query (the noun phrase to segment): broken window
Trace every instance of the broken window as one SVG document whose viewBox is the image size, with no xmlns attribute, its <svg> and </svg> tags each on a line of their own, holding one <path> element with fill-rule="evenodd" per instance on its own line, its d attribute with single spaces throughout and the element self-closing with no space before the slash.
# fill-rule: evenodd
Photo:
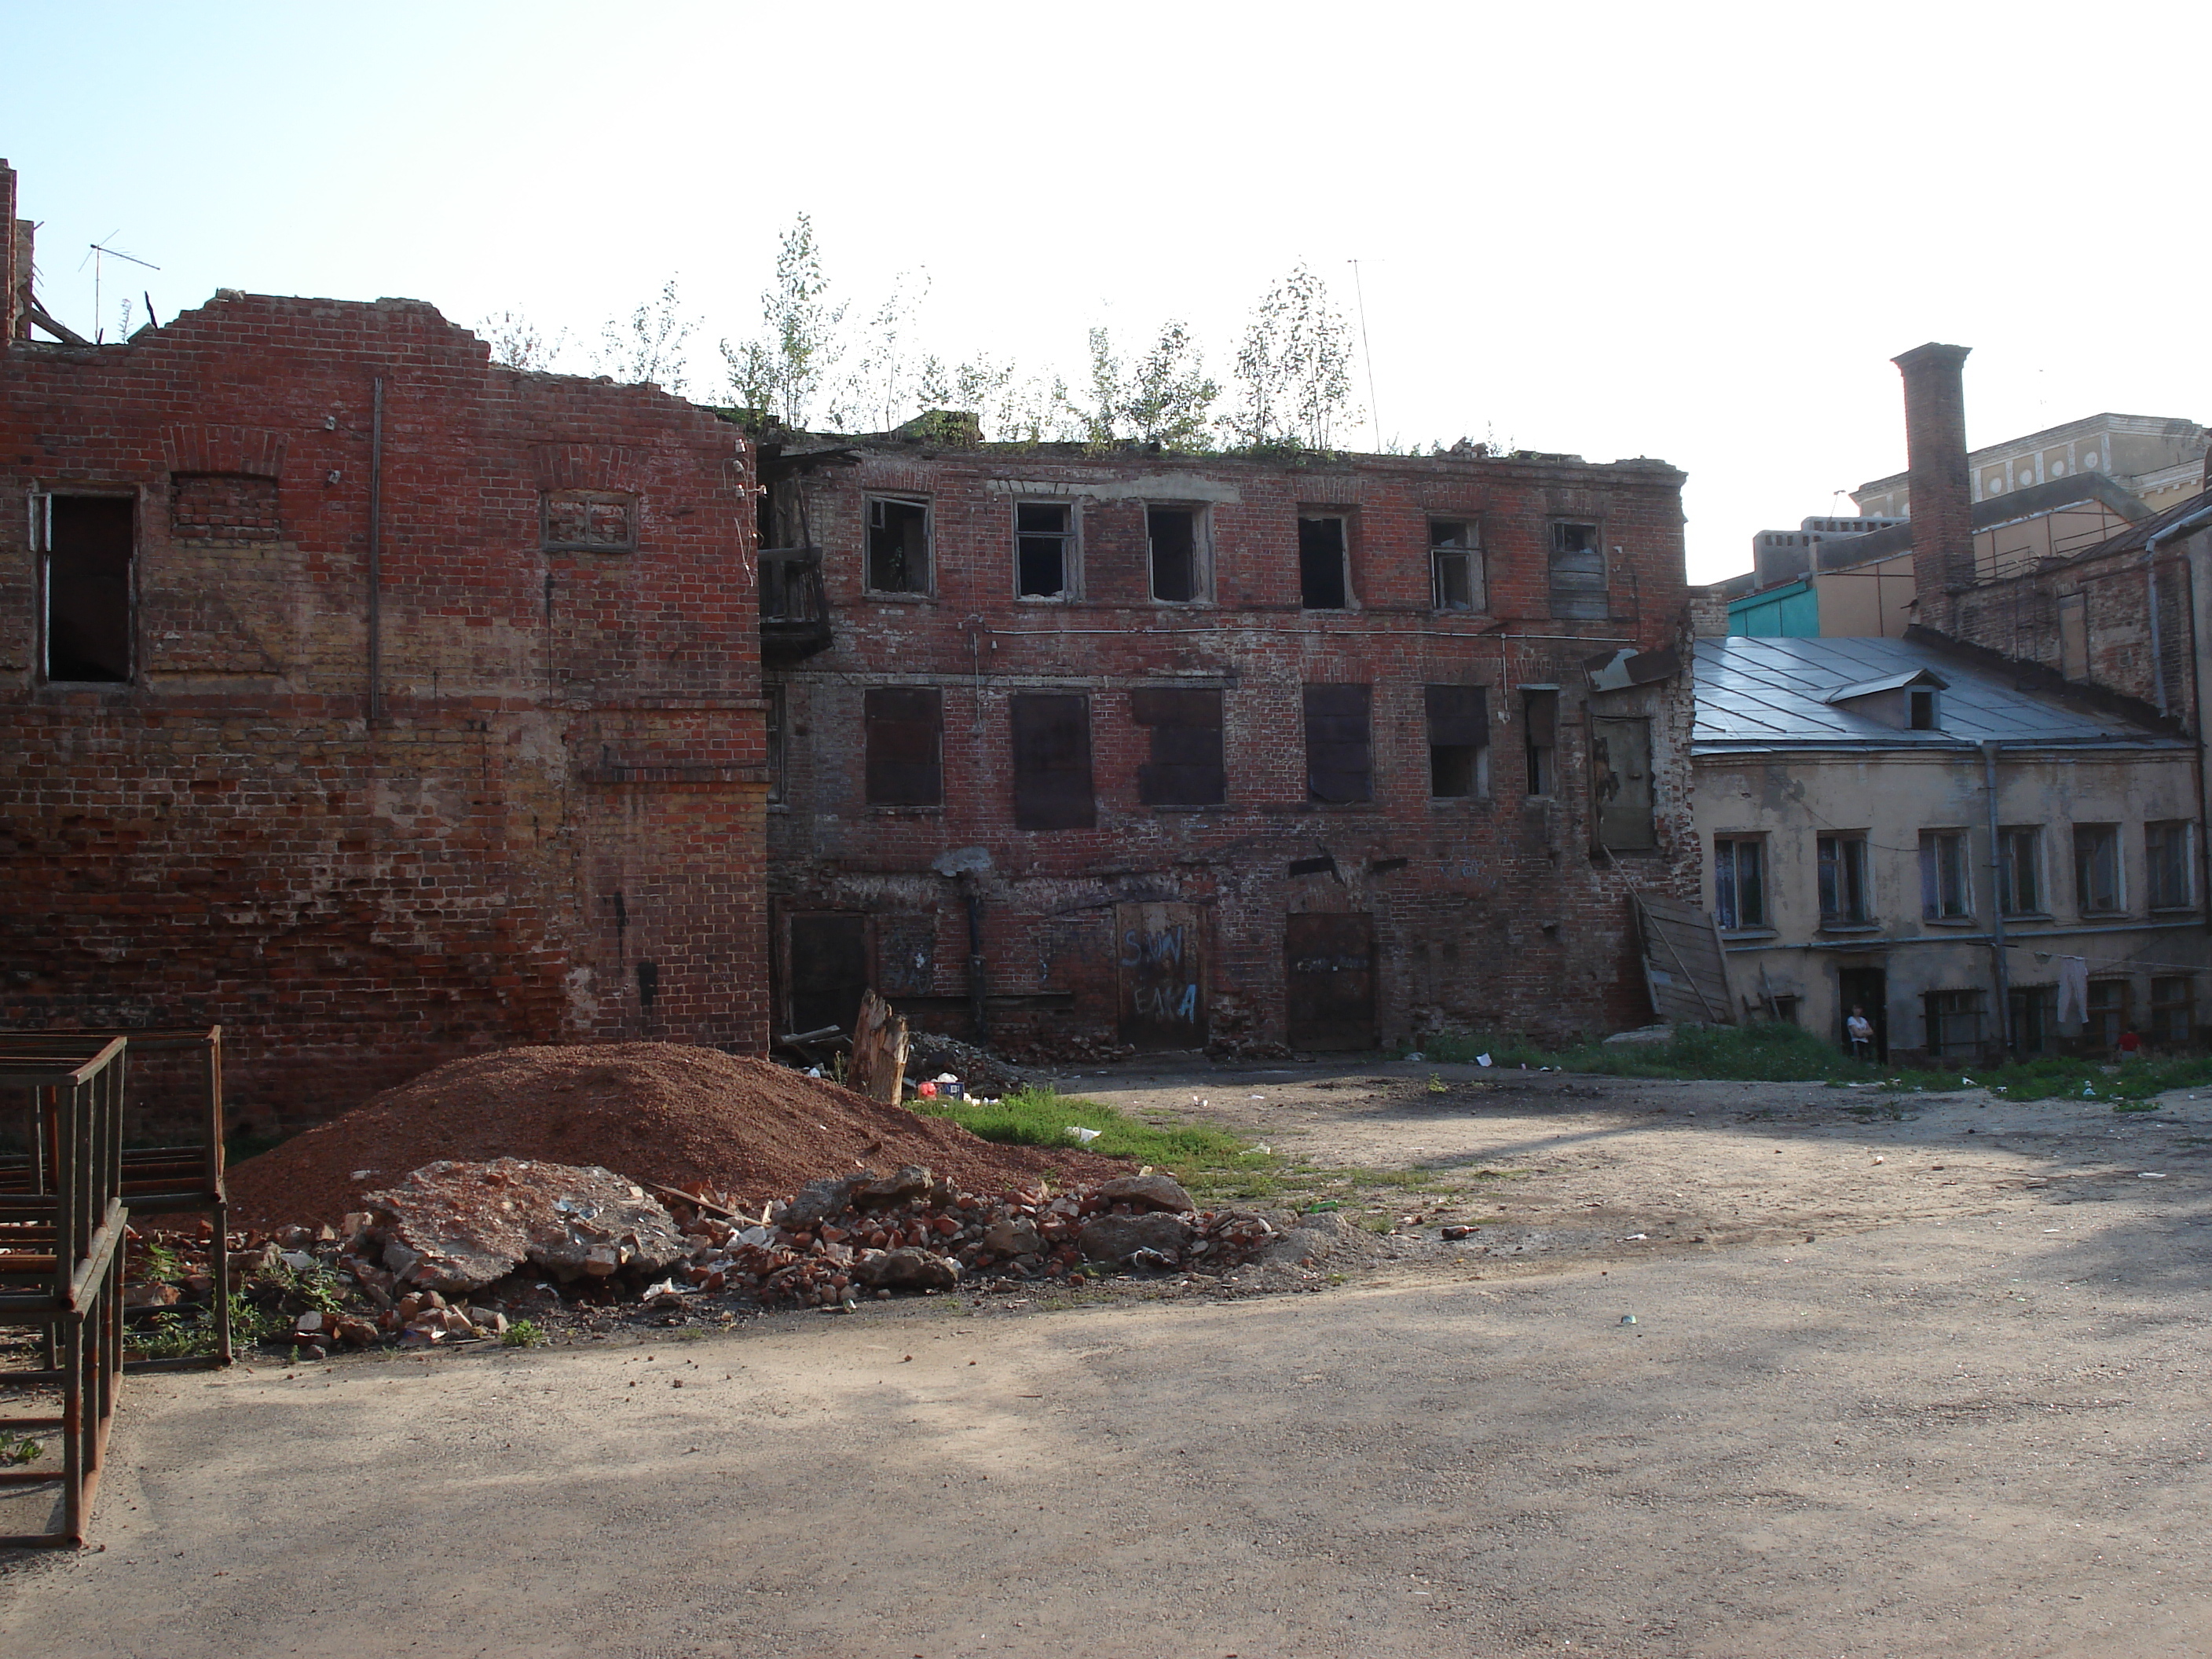
<svg viewBox="0 0 2212 1659">
<path fill-rule="evenodd" d="M 1825 927 L 1849 927 L 1866 924 L 1871 918 L 1869 887 L 1867 839 L 1863 833 L 1820 836 L 1816 838 L 1817 886 L 1821 924 Z"/>
<path fill-rule="evenodd" d="M 2073 829 L 2078 910 L 2083 915 L 2120 912 L 2123 907 L 2118 826 L 2110 824 L 2076 824 Z"/>
<path fill-rule="evenodd" d="M 927 594 L 930 590 L 929 507 L 925 501 L 869 496 L 866 501 L 866 586 L 876 592 Z"/>
<path fill-rule="evenodd" d="M 1349 804 L 1372 800 L 1370 688 L 1365 685 L 1308 685 L 1304 688 L 1304 728 L 1310 800 L 1327 804 Z"/>
<path fill-rule="evenodd" d="M 1094 828 L 1096 821 L 1087 697 L 1082 694 L 1032 693 L 1011 697 L 1013 755 L 1013 789 L 1016 828 L 1025 831 Z"/>
<path fill-rule="evenodd" d="M 1462 799 L 1487 794 L 1487 723 L 1486 688 L 1474 685 L 1430 685 L 1424 688 L 1431 769 L 1431 799 Z"/>
<path fill-rule="evenodd" d="M 2190 825 L 2186 821 L 2151 822 L 2146 825 L 2147 871 L 2149 907 L 2156 910 L 2187 908 L 2191 902 Z"/>
<path fill-rule="evenodd" d="M 1656 846 L 1651 768 L 1650 730 L 1648 719 L 1595 718 L 1590 719 L 1591 777 L 1597 846 L 1613 851 L 1648 851 Z"/>
<path fill-rule="evenodd" d="M 1434 608 L 1438 611 L 1481 611 L 1486 606 L 1479 523 L 1474 520 L 1432 519 L 1428 521 Z"/>
<path fill-rule="evenodd" d="M 1553 546 L 1550 557 L 1550 615 L 1558 619 L 1606 619 L 1610 613 L 1605 561 L 1598 526 L 1589 523 L 1555 522 L 1553 526 Z"/>
<path fill-rule="evenodd" d="M 1529 796 L 1547 797 L 1556 793 L 1556 738 L 1559 694 L 1555 690 L 1528 690 L 1522 692 L 1526 765 L 1526 791 Z"/>
<path fill-rule="evenodd" d="M 2045 908 L 2042 893 L 2040 830 L 2032 826 L 2012 826 L 1999 831 L 1998 884 L 2000 909 L 2007 915 L 2044 915 Z"/>
<path fill-rule="evenodd" d="M 1923 831 L 1919 839 L 1923 921 L 1962 920 L 1972 915 L 1972 897 L 1966 835 L 1959 831 Z"/>
<path fill-rule="evenodd" d="M 1150 756 L 1139 769 L 1139 798 L 1146 805 L 1209 805 L 1225 802 L 1222 692 L 1212 689 L 1133 689 L 1130 694 L 1133 720 L 1150 729 Z"/>
<path fill-rule="evenodd" d="M 1717 921 L 1723 930 L 1763 929 L 1767 924 L 1764 884 L 1764 837 L 1715 837 L 1714 875 Z"/>
<path fill-rule="evenodd" d="M 869 805 L 923 806 L 943 804 L 941 756 L 941 692 L 933 687 L 866 690 L 864 702 L 866 733 L 866 799 Z"/>
<path fill-rule="evenodd" d="M 635 551 L 637 544 L 635 500 L 630 495 L 609 492 L 572 490 L 545 493 L 542 500 L 542 545 L 545 551 L 589 551 L 607 553 Z"/>
<path fill-rule="evenodd" d="M 1194 508 L 1152 507 L 1146 514 L 1151 574 L 1151 592 L 1155 600 L 1173 603 L 1192 603 L 1203 597 L 1205 585 L 1200 512 Z"/>
<path fill-rule="evenodd" d="M 1063 502 L 1019 502 L 1015 505 L 1016 554 L 1018 594 L 1021 598 L 1061 599 L 1073 595 L 1074 547 L 1073 507 Z"/>
<path fill-rule="evenodd" d="M 1348 608 L 1347 550 L 1346 522 L 1342 515 L 1301 516 L 1298 520 L 1299 560 L 1302 608 L 1309 610 L 1343 610 Z"/>
<path fill-rule="evenodd" d="M 35 498 L 33 507 L 42 545 L 45 609 L 44 675 L 50 681 L 128 683 L 133 667 L 135 498 L 123 495 L 58 495 Z"/>
</svg>

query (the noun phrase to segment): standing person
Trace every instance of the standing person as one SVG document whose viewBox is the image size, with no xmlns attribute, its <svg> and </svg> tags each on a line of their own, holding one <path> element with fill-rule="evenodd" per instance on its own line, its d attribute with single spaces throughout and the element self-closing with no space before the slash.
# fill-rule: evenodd
<svg viewBox="0 0 2212 1659">
<path fill-rule="evenodd" d="M 1855 1005 L 1845 1024 L 1852 1057 L 1856 1060 L 1871 1061 L 1873 1058 L 1874 1028 L 1863 1006 Z"/>
<path fill-rule="evenodd" d="M 2119 1057 L 2123 1062 L 2131 1060 L 2138 1057 L 2141 1048 L 2141 1038 L 2131 1025 L 2123 1030 L 2118 1038 L 2118 1044 Z"/>
</svg>

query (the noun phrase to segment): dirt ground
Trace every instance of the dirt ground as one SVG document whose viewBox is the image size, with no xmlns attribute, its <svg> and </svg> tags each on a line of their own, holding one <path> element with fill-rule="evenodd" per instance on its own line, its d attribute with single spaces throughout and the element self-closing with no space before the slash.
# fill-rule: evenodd
<svg viewBox="0 0 2212 1659">
<path fill-rule="evenodd" d="M 531 1350 L 131 1379 L 92 1553 L 11 1559 L 0 1571 L 0 1652 L 49 1655 L 473 1654 L 886 1656 L 1097 1652 L 1135 1656 L 2197 1656 L 2212 1624 L 2206 1333 L 2212 1323 L 2212 1095 L 2124 1115 L 2094 1100 L 2023 1104 L 1784 1085 L 1649 1084 L 1371 1061 L 1363 1067 L 1125 1069 L 1060 1084 L 1139 1111 L 1234 1123 L 1300 1160 L 1389 1237 L 1381 1264 L 1296 1294 L 1232 1300 L 1195 1287 L 1158 1301 L 955 1297 Z M 1437 1239 L 1440 1219 L 1480 1227 L 1465 1243 Z"/>
</svg>

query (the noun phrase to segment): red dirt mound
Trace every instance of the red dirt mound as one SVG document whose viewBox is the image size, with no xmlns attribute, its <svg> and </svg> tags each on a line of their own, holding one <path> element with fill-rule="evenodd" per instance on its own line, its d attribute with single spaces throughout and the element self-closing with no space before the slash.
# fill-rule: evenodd
<svg viewBox="0 0 2212 1659">
<path fill-rule="evenodd" d="M 232 1224 L 250 1229 L 338 1222 L 364 1195 L 435 1159 L 484 1160 L 503 1156 L 569 1164 L 600 1164 L 628 1176 L 672 1184 L 703 1182 L 753 1205 L 788 1196 L 806 1181 L 866 1165 L 887 1173 L 902 1164 L 923 1164 L 972 1192 L 1030 1185 L 1048 1170 L 1065 1181 L 1097 1181 L 1127 1172 L 1125 1162 L 1082 1152 L 994 1146 L 944 1120 L 927 1118 L 763 1060 L 672 1043 L 633 1042 L 592 1046 L 515 1048 L 451 1062 L 373 1097 L 356 1109 L 233 1168 L 229 1180 Z"/>
</svg>

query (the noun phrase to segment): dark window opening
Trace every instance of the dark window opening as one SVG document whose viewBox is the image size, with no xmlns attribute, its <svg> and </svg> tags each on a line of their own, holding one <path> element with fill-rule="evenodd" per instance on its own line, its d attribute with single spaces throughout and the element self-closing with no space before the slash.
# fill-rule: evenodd
<svg viewBox="0 0 2212 1659">
<path fill-rule="evenodd" d="M 1146 805 L 1209 805 L 1225 802 L 1222 693 L 1218 690 L 1136 689 L 1130 692 L 1133 720 L 1150 731 L 1150 757 L 1139 769 L 1139 797 Z"/>
<path fill-rule="evenodd" d="M 1369 801 L 1373 798 L 1370 731 L 1370 688 L 1364 685 L 1308 685 L 1303 689 L 1309 799 L 1316 802 L 1340 805 Z"/>
<path fill-rule="evenodd" d="M 861 1000 L 870 985 L 867 918 L 850 914 L 793 916 L 789 927 L 789 1016 L 793 1032 L 805 1032 L 833 1026 L 848 1034 L 854 1029 Z"/>
<path fill-rule="evenodd" d="M 1979 1058 L 1984 995 L 1980 990 L 1932 990 L 1923 994 L 1927 1051 L 1933 1056 L 1964 1059 Z"/>
<path fill-rule="evenodd" d="M 927 504 L 918 501 L 871 497 L 866 501 L 866 586 L 873 592 L 921 594 L 929 592 L 929 516 Z"/>
<path fill-rule="evenodd" d="M 1011 698 L 1013 754 L 1013 786 L 1016 828 L 1025 831 L 1095 828 L 1096 816 L 1087 697 L 1079 694 L 1020 694 Z"/>
<path fill-rule="evenodd" d="M 543 499 L 543 548 L 548 551 L 629 552 L 637 546 L 635 502 L 630 495 L 605 492 L 577 490 L 547 493 Z"/>
<path fill-rule="evenodd" d="M 1146 515 L 1150 557 L 1152 597 L 1157 601 L 1188 604 L 1198 599 L 1200 588 L 1197 510 L 1186 508 L 1150 508 Z"/>
<path fill-rule="evenodd" d="M 1464 799 L 1487 793 L 1487 729 L 1486 694 L 1484 687 L 1463 685 L 1431 685 L 1424 688 L 1431 767 L 1431 799 Z"/>
<path fill-rule="evenodd" d="M 1868 874 L 1867 842 L 1863 836 L 1820 836 L 1816 843 L 1818 896 L 1821 921 L 1824 926 L 1865 925 L 1870 919 Z"/>
<path fill-rule="evenodd" d="M 1480 611 L 1486 605 L 1479 524 L 1471 520 L 1431 519 L 1429 522 L 1433 606 L 1437 611 Z"/>
<path fill-rule="evenodd" d="M 1936 693 L 1931 689 L 1913 689 L 1910 694 L 1910 729 L 1928 731 L 1937 730 L 1936 712 Z"/>
<path fill-rule="evenodd" d="M 2078 910 L 2084 915 L 2118 913 L 2122 908 L 2118 827 L 2115 825 L 2075 824 L 2074 840 Z"/>
<path fill-rule="evenodd" d="M 1716 909 L 1718 924 L 1723 929 L 1749 929 L 1766 927 L 1764 885 L 1764 841 L 1759 838 L 1717 838 L 1715 844 L 1715 882 Z"/>
<path fill-rule="evenodd" d="M 1611 851 L 1647 851 L 1656 846 L 1650 723 L 1647 719 L 1590 719 L 1591 782 L 1597 846 Z"/>
<path fill-rule="evenodd" d="M 1923 832 L 1919 840 L 1923 920 L 1960 920 L 1972 915 L 1972 896 L 1966 836 L 1962 832 Z"/>
<path fill-rule="evenodd" d="M 941 693 L 934 688 L 870 689 L 865 692 L 866 757 L 866 800 L 871 805 L 939 805 L 943 800 L 941 756 Z"/>
<path fill-rule="evenodd" d="M 2044 914 L 2039 830 L 2033 827 L 2011 827 L 2000 830 L 1998 877 L 2000 908 L 2008 916 Z"/>
<path fill-rule="evenodd" d="M 1547 798 L 1556 793 L 1556 739 L 1559 694 L 1550 690 L 1523 692 L 1523 708 L 1527 794 Z"/>
<path fill-rule="evenodd" d="M 1610 616 L 1605 560 L 1597 526 L 1588 523 L 1555 522 L 1550 560 L 1550 609 L 1554 618 L 1601 620 Z"/>
<path fill-rule="evenodd" d="M 786 736 L 787 726 L 787 699 L 786 685 L 776 684 L 764 687 L 768 706 L 765 714 L 766 757 L 769 802 L 778 803 L 786 799 Z"/>
<path fill-rule="evenodd" d="M 1018 594 L 1024 598 L 1066 598 L 1073 592 L 1073 508 L 1067 504 L 1022 502 L 1015 507 Z"/>
<path fill-rule="evenodd" d="M 2166 909 L 2185 908 L 2191 903 L 2190 824 L 2185 821 L 2153 822 L 2145 825 L 2148 902 L 2151 908 Z"/>
<path fill-rule="evenodd" d="M 52 496 L 45 499 L 46 678 L 52 681 L 126 683 L 131 678 L 134 635 L 133 571 L 136 501 L 129 496 Z"/>
<path fill-rule="evenodd" d="M 2121 1035 L 2130 1027 L 2129 981 L 2123 980 L 2092 980 L 2088 984 L 2083 1040 L 2089 1047 L 2118 1052 Z"/>
<path fill-rule="evenodd" d="M 2008 1043 L 2016 1054 L 2029 1056 L 2048 1053 L 2058 1028 L 2056 1015 L 2056 988 L 2049 986 L 2013 987 L 2008 996 Z"/>
<path fill-rule="evenodd" d="M 2160 976 L 2151 979 L 2150 1037 L 2153 1042 L 2168 1048 L 2183 1048 L 2194 1042 L 2193 998 L 2193 977 L 2185 976 Z"/>
<path fill-rule="evenodd" d="M 1299 556 L 1302 607 L 1308 610 L 1343 610 L 1348 607 L 1346 521 L 1341 516 L 1301 517 L 1298 521 Z"/>
</svg>

